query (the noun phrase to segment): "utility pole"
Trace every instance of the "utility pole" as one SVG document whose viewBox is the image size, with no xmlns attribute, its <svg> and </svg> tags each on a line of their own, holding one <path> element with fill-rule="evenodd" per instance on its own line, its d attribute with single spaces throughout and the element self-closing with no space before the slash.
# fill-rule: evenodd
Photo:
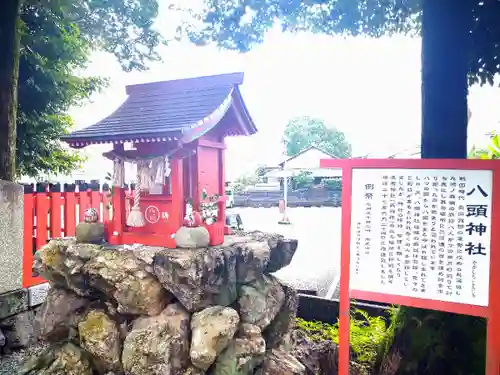
<svg viewBox="0 0 500 375">
<path fill-rule="evenodd" d="M 291 224 L 289 219 L 287 213 L 288 180 L 287 161 L 288 156 L 287 155 L 287 142 L 286 137 L 283 137 L 283 154 L 284 158 L 282 170 L 283 172 L 283 182 L 284 180 L 283 194 L 284 196 L 282 202 L 280 202 L 280 212 L 282 213 L 282 217 L 278 224 L 287 225 Z"/>
</svg>

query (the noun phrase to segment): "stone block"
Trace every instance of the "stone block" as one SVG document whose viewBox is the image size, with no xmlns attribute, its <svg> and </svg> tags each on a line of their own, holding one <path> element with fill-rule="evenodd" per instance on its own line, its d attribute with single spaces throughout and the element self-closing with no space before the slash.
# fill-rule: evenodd
<svg viewBox="0 0 500 375">
<path fill-rule="evenodd" d="M 42 304 L 45 300 L 50 287 L 49 283 L 44 283 L 42 284 L 36 285 L 28 288 L 28 299 L 29 305 L 30 307 L 34 307 Z"/>
<path fill-rule="evenodd" d="M 28 302 L 28 293 L 27 289 L 20 289 L 6 293 L 0 294 L 0 320 L 19 313 L 23 312 L 27 310 L 29 305 Z"/>
<path fill-rule="evenodd" d="M 269 326 L 264 330 L 264 337 L 266 341 L 266 348 L 271 349 L 278 348 L 289 344 L 290 336 L 295 326 L 297 308 L 298 306 L 298 296 L 296 290 L 290 286 L 281 283 L 284 293 L 284 301 L 279 312 Z"/>
<path fill-rule="evenodd" d="M 24 222 L 24 191 L 22 186 L 11 182 L 0 180 L 0 237 L 2 240 L 0 243 L 0 260 L 2 277 L 0 277 L 0 293 L 5 293 L 22 288 L 23 250 Z"/>
<path fill-rule="evenodd" d="M 35 326 L 35 311 L 29 310 L 0 321 L 0 328 L 5 336 L 6 340 L 6 346 L 12 349 L 22 348 L 30 346 L 34 341 L 38 335 Z"/>
<path fill-rule="evenodd" d="M 84 243 L 88 243 L 99 244 L 103 242 L 104 238 L 104 233 L 105 229 L 103 223 L 96 223 L 92 222 L 90 223 L 86 222 L 82 222 L 77 225 L 76 230 L 76 236 L 77 242 Z"/>
<path fill-rule="evenodd" d="M 0 330 L 0 348 L 4 346 L 5 346 L 6 342 L 6 338 L 1 329 Z"/>
<path fill-rule="evenodd" d="M 177 231 L 175 235 L 176 245 L 178 248 L 182 248 L 193 249 L 200 248 L 208 246 L 210 240 L 210 236 L 208 230 L 203 227 L 187 227 L 181 226 Z"/>
</svg>

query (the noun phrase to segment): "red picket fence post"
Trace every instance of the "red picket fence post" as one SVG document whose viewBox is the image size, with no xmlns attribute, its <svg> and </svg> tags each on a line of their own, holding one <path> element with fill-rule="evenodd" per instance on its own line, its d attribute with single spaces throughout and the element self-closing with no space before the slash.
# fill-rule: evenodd
<svg viewBox="0 0 500 375">
<path fill-rule="evenodd" d="M 89 189 L 87 189 L 87 184 L 83 184 L 79 186 L 78 199 L 79 216 L 78 214 L 79 221 L 77 222 L 83 222 L 84 220 L 84 213 L 86 209 L 91 208 L 91 198 Z"/>
<path fill-rule="evenodd" d="M 67 237 L 71 236 L 75 236 L 76 232 L 76 213 L 77 199 L 75 191 L 75 184 L 64 184 L 64 194 L 63 192 L 64 199 L 64 236 Z"/>
<path fill-rule="evenodd" d="M 61 191 L 61 184 L 56 184 L 54 185 L 50 185 L 50 221 L 49 225 L 50 233 L 50 238 L 55 238 L 62 237 L 62 213 L 61 209 L 63 204 L 63 199 Z"/>
<path fill-rule="evenodd" d="M 35 199 L 34 186 L 32 185 L 24 185 L 24 240 L 23 269 L 23 287 L 27 287 L 38 284 L 44 281 L 42 278 L 34 277 L 32 271 L 32 266 L 34 258 L 34 251 L 36 248 L 36 242 L 34 233 L 35 205 Z"/>
<path fill-rule="evenodd" d="M 75 236 L 78 222 L 83 221 L 85 209 L 93 207 L 97 210 L 101 221 L 108 225 L 111 220 L 110 213 L 111 196 L 108 185 L 103 185 L 101 193 L 99 183 L 93 183 L 89 185 L 81 183 L 77 185 L 73 184 L 64 184 L 61 190 L 61 184 L 37 184 L 36 189 L 33 184 L 24 185 L 24 234 L 23 279 L 23 288 L 46 282 L 43 278 L 33 276 L 32 267 L 35 252 L 47 243 L 51 238 L 68 237 Z"/>
<path fill-rule="evenodd" d="M 97 184 L 91 183 L 89 186 L 90 190 L 90 194 L 91 206 L 96 209 L 99 216 L 100 221 L 104 223 L 104 210 L 101 214 L 101 207 L 103 199 L 104 193 L 104 192 L 101 193 L 99 184 Z"/>
<path fill-rule="evenodd" d="M 38 184 L 36 189 L 35 200 L 35 223 L 36 249 L 39 249 L 47 243 L 49 238 L 48 232 L 49 224 L 48 220 L 50 208 L 50 199 L 48 191 L 48 186 L 44 184 Z"/>
</svg>

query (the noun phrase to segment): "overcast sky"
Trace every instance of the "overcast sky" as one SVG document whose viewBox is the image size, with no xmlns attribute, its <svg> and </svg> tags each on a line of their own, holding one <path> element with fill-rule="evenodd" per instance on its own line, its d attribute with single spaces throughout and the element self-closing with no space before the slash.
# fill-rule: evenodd
<svg viewBox="0 0 500 375">
<path fill-rule="evenodd" d="M 178 78 L 243 71 L 245 76 L 242 92 L 250 112 L 259 130 L 258 134 L 252 137 L 228 140 L 227 175 L 231 179 L 259 164 L 275 164 L 280 158 L 280 139 L 287 121 L 296 116 L 306 115 L 320 117 L 345 133 L 355 155 L 370 153 L 385 156 L 419 144 L 420 136 L 420 40 L 401 37 L 387 38 L 377 40 L 362 38 L 349 39 L 303 34 L 294 36 L 273 32 L 266 37 L 264 44 L 245 54 L 218 50 L 213 47 L 196 47 L 187 43 L 175 43 L 160 51 L 165 60 L 160 64 L 153 64 L 148 72 L 123 73 L 113 57 L 97 52 L 87 73 L 111 77 L 111 88 L 93 98 L 92 103 L 72 111 L 78 128 L 87 126 L 108 115 L 124 101 L 126 85 Z M 488 87 L 473 87 L 469 99 L 472 117 L 469 133 L 469 143 L 481 144 L 486 141 L 484 133 L 495 129 L 500 118 L 500 90 Z M 92 157 L 86 169 L 87 177 L 102 174 L 102 160 L 99 155 L 106 147 L 94 147 L 87 150 Z M 168 25 L 175 24 L 163 10 L 158 24 L 168 33 Z"/>
</svg>

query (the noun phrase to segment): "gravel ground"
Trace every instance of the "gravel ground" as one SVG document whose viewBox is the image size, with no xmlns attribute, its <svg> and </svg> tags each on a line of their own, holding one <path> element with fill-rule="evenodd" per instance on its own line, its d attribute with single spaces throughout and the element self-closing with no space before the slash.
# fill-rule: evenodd
<svg viewBox="0 0 500 375">
<path fill-rule="evenodd" d="M 37 355 L 41 353 L 46 347 L 46 345 L 42 343 L 38 343 L 26 349 L 13 352 L 7 355 L 0 356 L 0 375 L 15 375 L 21 367 L 23 362 L 29 358 L 33 355 Z"/>
<path fill-rule="evenodd" d="M 327 207 L 294 207 L 288 209 L 288 215 L 292 225 L 283 225 L 277 224 L 281 217 L 277 207 L 271 208 L 242 208 L 236 207 L 228 211 L 240 214 L 245 230 L 259 230 L 269 232 L 276 232 L 288 237 L 297 239 L 299 244 L 294 258 L 289 266 L 277 272 L 276 276 L 289 283 L 298 289 L 316 290 L 318 296 L 329 298 L 338 298 L 338 291 L 340 256 L 341 208 Z"/>
</svg>

